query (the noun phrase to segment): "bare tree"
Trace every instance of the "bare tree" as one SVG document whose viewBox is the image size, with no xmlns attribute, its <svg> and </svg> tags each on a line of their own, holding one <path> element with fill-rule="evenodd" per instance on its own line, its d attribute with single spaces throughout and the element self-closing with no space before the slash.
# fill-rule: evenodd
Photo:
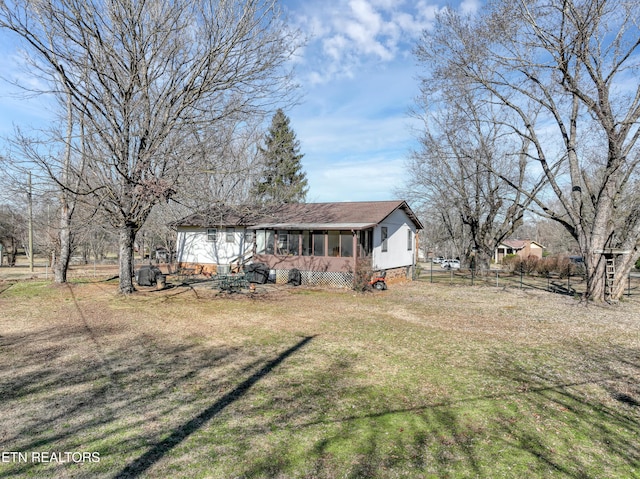
<svg viewBox="0 0 640 479">
<path fill-rule="evenodd" d="M 444 197 L 434 197 L 434 201 L 427 201 L 425 196 L 421 194 L 417 197 L 410 192 L 404 189 L 403 194 L 415 201 L 418 206 L 418 211 L 422 219 L 425 229 L 420 236 L 420 242 L 432 253 L 432 257 L 443 256 L 447 258 L 462 258 L 471 243 L 468 230 L 462 222 L 459 214 L 452 209 Z"/>
<path fill-rule="evenodd" d="M 494 106 L 502 109 L 506 125 L 531 146 L 526 152 L 532 164 L 546 175 L 551 192 L 533 199 L 538 212 L 562 224 L 576 240 L 585 261 L 587 276 L 586 298 L 597 300 L 615 300 L 623 294 L 625 278 L 639 252 L 640 210 L 638 201 L 622 204 L 640 162 L 637 145 L 640 129 L 639 31 L 640 5 L 639 1 L 584 0 L 511 1 L 501 0 L 491 4 L 478 18 L 463 18 L 448 10 L 440 15 L 434 29 L 425 33 L 416 53 L 429 70 L 424 81 L 464 81 L 472 91 L 481 91 L 490 98 Z M 615 274 L 605 275 L 607 259 L 615 269 Z M 615 218 L 623 206 L 625 210 L 623 218 Z M 526 189 L 520 188 L 522 194 L 531 194 Z M 558 200 L 556 209 L 552 197 Z"/>
<path fill-rule="evenodd" d="M 522 239 L 526 238 L 534 240 L 545 247 L 545 254 L 550 255 L 575 255 L 579 254 L 577 242 L 559 222 L 536 215 L 528 215 L 524 220 L 522 225 L 514 232 L 513 236 Z"/>
<path fill-rule="evenodd" d="M 250 187 L 262 168 L 261 158 L 258 152 L 258 146 L 263 134 L 261 117 L 238 121 L 232 118 L 217 124 L 215 131 L 211 131 L 200 143 L 200 161 L 194 162 L 194 169 L 190 175 L 190 187 L 181 190 L 172 198 L 178 203 L 188 208 L 191 212 L 204 210 L 216 201 L 235 204 L 249 203 Z M 178 214 L 189 214 L 179 208 L 171 208 Z"/>
<path fill-rule="evenodd" d="M 188 180 L 187 173 L 196 171 L 195 163 L 201 161 L 202 141 L 222 121 L 231 118 L 240 119 L 261 113 L 265 106 L 292 92 L 286 67 L 289 58 L 298 45 L 295 34 L 283 24 L 276 2 L 271 0 L 178 0 L 173 2 L 121 0 L 19 0 L 11 2 L 0 1 L 0 26 L 13 31 L 26 42 L 32 55 L 32 62 L 49 80 L 52 89 L 60 95 L 70 93 L 72 108 L 83 120 L 83 141 L 75 144 L 83 158 L 84 169 L 73 173 L 83 181 L 76 192 L 93 196 L 119 234 L 120 252 L 120 292 L 133 292 L 133 253 L 136 234 L 156 204 L 170 199 Z"/>
<path fill-rule="evenodd" d="M 488 269 L 495 248 L 521 224 L 525 210 L 533 198 L 510 186 L 514 185 L 534 191 L 540 189 L 545 181 L 530 182 L 526 169 L 526 142 L 514 145 L 501 124 L 493 119 L 491 108 L 481 108 L 479 99 L 455 83 L 438 84 L 431 82 L 422 86 L 420 102 L 424 124 L 420 149 L 414 153 L 408 163 L 410 178 L 406 186 L 407 194 L 419 202 L 435 205 L 438 212 L 434 217 L 442 224 L 453 242 L 460 245 L 464 261 L 482 270 Z M 495 175 L 498 170 L 502 176 Z"/>
</svg>

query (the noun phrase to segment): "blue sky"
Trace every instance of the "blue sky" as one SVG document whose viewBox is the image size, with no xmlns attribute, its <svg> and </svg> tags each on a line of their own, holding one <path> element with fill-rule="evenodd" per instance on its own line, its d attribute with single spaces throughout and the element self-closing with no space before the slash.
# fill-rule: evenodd
<svg viewBox="0 0 640 479">
<path fill-rule="evenodd" d="M 445 4 L 426 0 L 284 0 L 283 5 L 292 24 L 309 38 L 306 47 L 298 52 L 295 62 L 298 78 L 304 96 L 300 104 L 285 111 L 291 120 L 291 125 L 300 141 L 304 167 L 309 181 L 308 201 L 350 201 L 395 199 L 394 191 L 405 181 L 404 161 L 416 144 L 414 128 L 420 126 L 407 115 L 418 92 L 418 69 L 412 50 L 423 29 L 430 28 L 435 14 Z M 16 98 L 7 84 L 0 84 L 0 136 L 10 135 L 15 124 L 25 128 L 42 122 L 49 115 L 40 98 L 28 100 Z M 0 32 L 0 75 L 30 81 L 27 75 L 15 70 L 17 50 L 14 40 Z M 455 7 L 465 11 L 478 10 L 480 0 L 464 0 Z"/>
<path fill-rule="evenodd" d="M 416 148 L 415 129 L 420 125 L 407 114 L 419 91 L 417 76 L 419 72 L 412 50 L 422 31 L 431 27 L 435 13 L 445 5 L 426 0 L 329 0 L 321 1 L 289 0 L 285 2 L 291 21 L 309 37 L 308 45 L 300 53 L 297 64 L 298 77 L 305 93 L 304 102 L 287 112 L 304 154 L 303 163 L 310 185 L 307 201 L 353 201 L 394 199 L 395 191 L 405 180 L 404 162 L 412 148 Z M 479 8 L 479 0 L 465 0 L 456 7 L 469 13 Z"/>
</svg>

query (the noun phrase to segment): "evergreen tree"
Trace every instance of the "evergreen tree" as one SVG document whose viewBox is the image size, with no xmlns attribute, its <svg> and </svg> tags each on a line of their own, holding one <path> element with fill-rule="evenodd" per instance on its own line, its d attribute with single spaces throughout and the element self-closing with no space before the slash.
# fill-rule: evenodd
<svg viewBox="0 0 640 479">
<path fill-rule="evenodd" d="M 290 120 L 280 108 L 274 115 L 270 128 L 265 136 L 265 146 L 259 149 L 264 159 L 264 168 L 253 188 L 253 197 L 263 203 L 291 203 L 304 202 L 308 191 L 306 174 L 302 169 L 301 160 L 304 155 L 299 152 L 299 142 L 296 138 L 295 132 L 290 128 Z"/>
</svg>

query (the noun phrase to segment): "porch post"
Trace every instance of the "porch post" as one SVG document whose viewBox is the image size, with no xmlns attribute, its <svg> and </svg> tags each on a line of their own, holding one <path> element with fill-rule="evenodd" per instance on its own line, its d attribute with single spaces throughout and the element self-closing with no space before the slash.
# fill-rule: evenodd
<svg viewBox="0 0 640 479">
<path fill-rule="evenodd" d="M 357 263 L 359 256 L 358 245 L 357 236 L 357 232 L 354 230 L 352 230 L 352 240 L 353 262 L 353 271 L 355 272 L 357 268 Z"/>
</svg>

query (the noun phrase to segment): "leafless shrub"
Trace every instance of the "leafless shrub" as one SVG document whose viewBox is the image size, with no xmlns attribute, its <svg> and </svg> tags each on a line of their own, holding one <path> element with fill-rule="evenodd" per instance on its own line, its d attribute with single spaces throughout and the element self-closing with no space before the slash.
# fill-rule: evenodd
<svg viewBox="0 0 640 479">
<path fill-rule="evenodd" d="M 355 270 L 354 272 L 353 289 L 360 292 L 369 291 L 372 289 L 370 283 L 373 274 L 372 261 L 370 256 L 357 258 Z"/>
</svg>

